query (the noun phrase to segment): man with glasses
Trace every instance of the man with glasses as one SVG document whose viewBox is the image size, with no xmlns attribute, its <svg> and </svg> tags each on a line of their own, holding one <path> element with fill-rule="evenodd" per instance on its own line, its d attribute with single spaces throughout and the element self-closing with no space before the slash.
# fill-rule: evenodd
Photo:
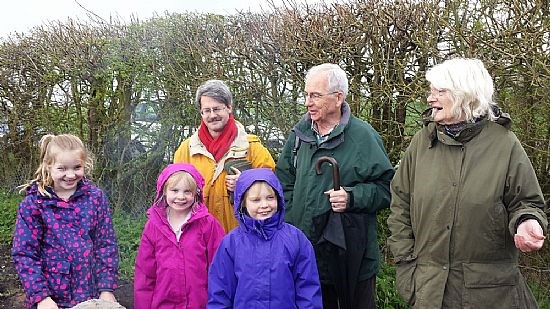
<svg viewBox="0 0 550 309">
<path fill-rule="evenodd" d="M 261 143 L 259 138 L 246 132 L 244 126 L 235 120 L 232 112 L 233 110 L 232 94 L 227 85 L 222 80 L 208 80 L 197 89 L 195 100 L 202 118 L 199 130 L 181 143 L 174 156 L 174 163 L 183 162 L 193 164 L 199 171 L 205 179 L 205 183 L 203 195 L 209 210 L 220 222 L 227 233 L 238 225 L 236 221 L 232 204 L 232 194 L 238 177 L 242 169 L 264 167 L 274 169 L 275 163 L 270 153 Z"/>
<path fill-rule="evenodd" d="M 305 83 L 305 105 L 308 111 L 293 128 L 276 165 L 276 173 L 283 185 L 286 207 L 285 220 L 301 229 L 314 245 L 321 282 L 324 308 L 375 308 L 375 280 L 379 267 L 379 250 L 377 242 L 376 217 L 378 210 L 389 207 L 390 199 L 389 185 L 394 172 L 379 135 L 368 123 L 353 116 L 345 99 L 348 92 L 348 80 L 345 72 L 336 64 L 321 64 L 310 69 L 307 73 Z M 339 173 L 334 173 L 329 164 L 320 164 L 319 158 L 325 156 L 333 158 L 339 167 Z M 334 183 L 339 180 L 340 188 L 334 188 Z M 316 168 L 320 168 L 321 175 L 317 175 Z"/>
</svg>

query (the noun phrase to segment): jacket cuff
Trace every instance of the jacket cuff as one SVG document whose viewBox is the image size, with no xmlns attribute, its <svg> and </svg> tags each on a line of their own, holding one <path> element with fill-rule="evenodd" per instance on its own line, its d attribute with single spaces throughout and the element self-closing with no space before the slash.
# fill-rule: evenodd
<svg viewBox="0 0 550 309">
<path fill-rule="evenodd" d="M 114 292 L 114 289 L 102 288 L 103 289 L 99 289 L 97 290 L 101 293 L 102 292 Z"/>
<path fill-rule="evenodd" d="M 523 214 L 525 215 L 521 215 L 519 219 L 516 222 L 515 228 L 515 232 L 517 233 L 517 229 L 521 223 L 522 223 L 527 220 L 532 219 L 537 220 L 537 221 L 542 228 L 543 226 L 543 225 L 538 219 L 536 216 L 529 214 Z"/>
<path fill-rule="evenodd" d="M 352 187 L 343 187 L 343 188 L 348 194 L 347 204 L 347 208 L 353 208 L 354 206 L 354 197 L 352 189 Z"/>
<path fill-rule="evenodd" d="M 43 290 L 45 291 L 40 291 L 33 294 L 28 300 L 31 305 L 37 304 L 38 303 L 51 295 L 48 294 L 50 294 L 49 291 L 47 291 Z"/>
</svg>

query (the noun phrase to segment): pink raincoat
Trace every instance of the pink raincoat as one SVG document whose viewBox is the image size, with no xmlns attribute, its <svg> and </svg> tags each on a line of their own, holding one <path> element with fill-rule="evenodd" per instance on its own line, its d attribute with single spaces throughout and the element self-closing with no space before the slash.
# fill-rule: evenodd
<svg viewBox="0 0 550 309">
<path fill-rule="evenodd" d="M 204 185 L 204 179 L 191 164 L 169 164 L 160 174 L 157 181 L 156 203 L 147 212 L 148 220 L 144 228 L 136 259 L 134 283 L 134 309 L 205 308 L 207 301 L 207 271 L 219 244 L 224 235 L 224 231 L 219 222 L 209 213 L 203 201 L 202 193 L 199 193 L 198 202 L 193 206 L 192 213 L 189 219 L 182 227 L 182 234 L 178 241 L 169 224 L 166 213 L 166 202 L 161 198 L 164 184 L 170 175 L 178 171 L 185 171 L 192 175 L 201 191 Z"/>
</svg>

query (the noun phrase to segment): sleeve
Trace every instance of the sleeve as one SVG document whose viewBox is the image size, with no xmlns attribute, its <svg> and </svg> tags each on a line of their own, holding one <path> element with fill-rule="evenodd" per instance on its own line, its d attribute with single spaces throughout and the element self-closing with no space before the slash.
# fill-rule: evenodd
<svg viewBox="0 0 550 309">
<path fill-rule="evenodd" d="M 253 168 L 269 168 L 273 170 L 275 167 L 275 163 L 268 149 L 263 146 L 260 141 L 258 137 L 251 139 L 249 134 L 250 150 L 247 159 L 250 161 Z"/>
<path fill-rule="evenodd" d="M 34 304 L 46 298 L 51 294 L 48 287 L 47 281 L 42 272 L 42 259 L 41 252 L 42 248 L 41 244 L 43 236 L 44 223 L 42 219 L 40 210 L 36 206 L 36 202 L 31 196 L 27 196 L 19 205 L 14 234 L 12 249 L 12 258 L 27 298 L 28 302 Z"/>
<path fill-rule="evenodd" d="M 354 171 L 360 174 L 362 181 L 352 186 L 345 186 L 344 188 L 349 194 L 348 211 L 355 212 L 377 213 L 380 210 L 389 207 L 391 198 L 390 189 L 390 183 L 394 175 L 394 170 L 392 165 L 385 150 L 381 139 L 374 129 L 369 129 L 372 131 L 368 134 L 363 134 L 363 139 L 361 144 L 364 149 L 359 150 L 360 154 L 357 159 L 359 162 L 358 168 Z"/>
<path fill-rule="evenodd" d="M 101 191 L 101 201 L 99 207 L 98 225 L 96 231 L 94 243 L 95 257 L 95 268 L 98 287 L 99 291 L 107 290 L 112 291 L 117 287 L 118 273 L 118 264 L 119 260 L 118 251 L 118 247 L 112 220 L 109 203 L 105 194 Z"/>
<path fill-rule="evenodd" d="M 544 209 L 545 204 L 543 195 L 536 174 L 528 157 L 519 140 L 514 135 L 515 143 L 511 153 L 509 167 L 506 178 L 503 202 L 506 206 L 510 214 L 509 229 L 512 236 L 516 233 L 517 227 L 526 217 L 536 219 L 542 227 L 545 234 L 548 232 L 548 221 Z"/>
<path fill-rule="evenodd" d="M 208 273 L 208 300 L 207 309 L 223 308 L 233 308 L 234 297 L 236 292 L 237 280 L 234 267 L 234 258 L 229 247 L 230 239 L 227 235 L 222 241 L 214 257 Z"/>
<path fill-rule="evenodd" d="M 296 293 L 296 302 L 297 308 L 322 308 L 322 300 L 320 284 L 318 270 L 312 245 L 301 231 L 298 238 L 299 248 L 299 253 L 296 259 L 296 265 L 293 271 Z"/>
<path fill-rule="evenodd" d="M 292 131 L 289 136 L 278 159 L 275 169 L 275 173 L 280 182 L 282 186 L 284 196 L 285 204 L 285 208 L 288 212 L 292 207 L 293 195 L 294 190 L 294 186 L 296 179 L 296 172 L 293 163 L 293 150 L 295 138 L 295 133 Z"/>
<path fill-rule="evenodd" d="M 153 228 L 150 222 L 148 221 L 145 226 L 141 239 L 136 258 L 134 278 L 134 303 L 135 309 L 147 309 L 151 308 L 153 294 L 156 283 L 156 274 L 157 264 L 155 256 L 155 245 Z"/>
<path fill-rule="evenodd" d="M 206 241 L 207 255 L 207 265 L 211 265 L 212 261 L 221 241 L 225 234 L 225 232 L 219 221 L 212 216 L 209 216 L 209 229 Z"/>
<path fill-rule="evenodd" d="M 391 234 L 388 240 L 388 245 L 394 257 L 396 263 L 410 259 L 414 249 L 415 236 L 413 231 L 410 213 L 411 191 L 410 184 L 412 164 L 411 153 L 411 147 L 414 147 L 412 143 L 404 156 L 391 183 L 391 197 L 390 214 L 387 220 L 388 226 Z"/>
</svg>

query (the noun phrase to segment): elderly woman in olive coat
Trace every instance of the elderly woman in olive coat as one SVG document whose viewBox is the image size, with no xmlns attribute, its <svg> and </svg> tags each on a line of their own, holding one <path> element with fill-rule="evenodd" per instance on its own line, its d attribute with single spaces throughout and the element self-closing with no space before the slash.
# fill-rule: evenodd
<svg viewBox="0 0 550 309">
<path fill-rule="evenodd" d="M 425 113 L 425 127 L 415 135 L 401 162 L 391 185 L 392 203 L 388 222 L 391 233 L 389 244 L 397 266 L 397 290 L 413 308 L 537 308 L 536 302 L 518 268 L 518 249 L 524 252 L 536 251 L 542 247 L 547 226 L 542 192 L 530 161 L 516 136 L 510 130 L 511 119 L 492 101 L 493 82 L 482 62 L 476 59 L 452 59 L 435 66 L 426 73 L 431 89 L 427 96 L 430 107 Z"/>
</svg>

